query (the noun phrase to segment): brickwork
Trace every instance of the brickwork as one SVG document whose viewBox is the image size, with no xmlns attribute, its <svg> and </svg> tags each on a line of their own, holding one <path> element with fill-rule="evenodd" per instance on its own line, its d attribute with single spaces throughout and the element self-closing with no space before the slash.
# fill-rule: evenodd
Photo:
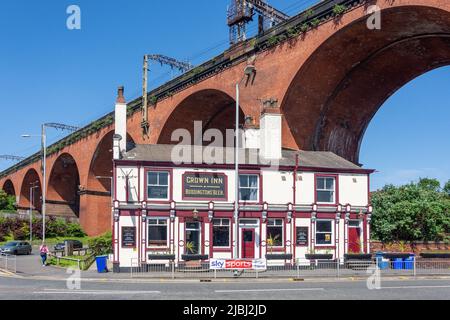
<svg viewBox="0 0 450 320">
<path fill-rule="evenodd" d="M 240 100 L 241 116 L 252 116 L 258 126 L 263 101 L 269 99 L 278 100 L 283 119 L 282 128 L 283 147 L 294 149 L 315 150 L 329 150 L 354 162 L 358 162 L 359 150 L 364 133 L 371 119 L 386 99 L 406 83 L 425 72 L 450 63 L 450 0 L 372 0 L 351 8 L 338 19 L 330 19 L 296 38 L 291 39 L 269 49 L 252 53 L 251 41 L 224 53 L 230 56 L 250 55 L 246 59 L 187 87 L 148 107 L 150 127 L 150 137 L 141 136 L 141 113 L 137 112 L 128 118 L 128 138 L 138 143 L 168 143 L 173 129 L 181 128 L 191 130 L 194 119 L 204 121 L 204 129 L 216 127 L 222 131 L 228 128 L 233 129 L 234 117 L 235 85 L 244 77 L 244 69 L 249 63 L 257 69 L 254 79 L 242 82 Z M 110 214 L 109 181 L 95 178 L 100 175 L 110 176 L 111 160 L 110 147 L 114 125 L 110 125 L 50 156 L 47 161 L 47 187 L 53 200 L 71 201 L 74 196 L 74 185 L 78 175 L 80 189 L 89 191 L 80 196 L 80 221 L 89 234 L 94 235 L 110 229 Z M 37 161 L 0 179 L 0 187 L 15 191 L 20 206 L 26 207 L 30 203 L 27 196 L 30 174 L 42 183 L 41 162 Z M 54 189 L 50 176 L 61 154 L 68 154 L 74 159 L 78 173 L 68 169 L 60 172 L 61 176 L 69 177 L 71 194 L 59 190 L 65 184 L 57 183 Z M 369 30 L 366 25 L 368 3 L 376 5 L 381 9 L 382 30 Z"/>
</svg>

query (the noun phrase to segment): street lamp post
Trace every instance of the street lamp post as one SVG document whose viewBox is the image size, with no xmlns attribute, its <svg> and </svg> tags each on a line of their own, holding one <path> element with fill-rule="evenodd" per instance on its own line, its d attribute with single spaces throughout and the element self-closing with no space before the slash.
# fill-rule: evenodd
<svg viewBox="0 0 450 320">
<path fill-rule="evenodd" d="M 256 67 L 249 65 L 245 67 L 243 79 L 236 83 L 236 96 L 235 119 L 235 198 L 234 217 L 235 225 L 234 223 L 235 243 L 234 250 L 233 254 L 236 260 L 240 258 L 238 247 L 239 241 L 239 130 L 240 92 L 240 85 L 246 76 L 248 80 L 252 75 L 254 76 L 256 72 Z"/>
<path fill-rule="evenodd" d="M 30 207 L 29 216 L 30 214 L 29 222 L 30 242 L 32 242 L 32 213 L 34 205 L 33 206 L 34 199 L 34 195 L 33 190 L 37 188 L 38 188 L 38 186 L 34 184 L 39 183 L 36 181 L 35 183 L 31 183 L 30 186 Z"/>
<path fill-rule="evenodd" d="M 39 137 L 41 138 L 42 158 L 42 172 L 43 176 L 42 181 L 43 182 L 42 187 L 42 208 L 43 230 L 42 239 L 43 243 L 45 242 L 46 212 L 46 160 L 47 156 L 46 135 L 46 127 L 50 127 L 61 130 L 75 131 L 79 129 L 78 127 L 70 126 L 62 124 L 56 123 L 45 123 L 41 125 L 41 135 L 32 135 L 26 134 L 21 136 L 24 138 Z"/>
</svg>

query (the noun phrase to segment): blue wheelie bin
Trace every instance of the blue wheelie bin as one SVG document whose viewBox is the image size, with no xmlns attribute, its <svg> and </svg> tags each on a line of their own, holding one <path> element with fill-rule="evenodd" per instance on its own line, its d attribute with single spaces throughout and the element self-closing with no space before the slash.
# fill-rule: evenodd
<svg viewBox="0 0 450 320">
<path fill-rule="evenodd" d="M 415 255 L 413 255 L 409 256 L 410 257 L 404 259 L 404 269 L 406 269 L 410 270 L 414 269 L 414 263 Z"/>
<path fill-rule="evenodd" d="M 393 269 L 399 270 L 400 269 L 404 269 L 404 263 L 402 258 L 395 258 L 395 260 L 393 262 Z"/>
<path fill-rule="evenodd" d="M 382 252 L 377 252 L 376 255 L 376 259 L 377 265 L 379 269 L 384 270 L 388 268 L 389 266 L 389 262 L 384 259 L 383 256 L 384 253 Z"/>
<path fill-rule="evenodd" d="M 104 273 L 108 272 L 107 266 L 107 262 L 108 256 L 104 255 L 106 256 L 97 256 L 96 259 L 96 264 L 98 273 Z"/>
</svg>

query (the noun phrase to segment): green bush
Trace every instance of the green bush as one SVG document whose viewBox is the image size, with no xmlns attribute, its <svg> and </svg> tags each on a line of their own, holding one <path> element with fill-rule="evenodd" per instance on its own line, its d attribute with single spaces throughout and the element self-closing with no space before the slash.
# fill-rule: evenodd
<svg viewBox="0 0 450 320">
<path fill-rule="evenodd" d="M 69 237 L 79 237 L 77 238 L 85 237 L 86 235 L 86 234 L 82 229 L 79 223 L 69 223 L 67 226 L 67 230 L 66 230 L 68 238 Z"/>
<path fill-rule="evenodd" d="M 112 241 L 112 235 L 111 231 L 97 237 L 89 239 L 88 242 L 89 247 L 93 252 L 96 255 L 104 255 L 109 254 L 113 252 Z"/>
<path fill-rule="evenodd" d="M 15 209 L 15 197 L 13 196 L 8 195 L 4 190 L 0 189 L 0 210 L 10 211 L 14 211 Z"/>
<path fill-rule="evenodd" d="M 46 238 L 71 237 L 75 237 L 80 238 L 86 236 L 79 223 L 69 222 L 61 218 L 50 217 L 49 219 L 46 219 Z M 29 225 L 29 219 L 11 218 L 0 218 L 0 241 L 4 241 L 9 235 L 15 240 L 25 240 L 29 238 L 30 234 Z M 42 218 L 33 218 L 33 227 L 32 231 L 33 235 L 33 239 L 42 239 Z"/>
<path fill-rule="evenodd" d="M 337 4 L 333 7 L 333 12 L 335 16 L 338 16 L 344 13 L 346 9 L 347 9 L 345 5 L 341 5 Z"/>
</svg>

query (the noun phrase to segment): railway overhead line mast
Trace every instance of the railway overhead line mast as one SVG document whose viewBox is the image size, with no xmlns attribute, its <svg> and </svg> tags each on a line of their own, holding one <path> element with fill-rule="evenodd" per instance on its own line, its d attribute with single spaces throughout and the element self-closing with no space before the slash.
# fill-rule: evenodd
<svg viewBox="0 0 450 320">
<path fill-rule="evenodd" d="M 268 4 L 267 0 L 231 0 L 232 2 L 228 9 L 227 18 L 230 31 L 230 44 L 232 45 L 246 40 L 247 25 L 252 21 L 255 14 L 258 13 L 258 33 L 260 34 L 266 30 L 280 23 L 289 19 L 290 17 L 286 14 Z"/>
</svg>

